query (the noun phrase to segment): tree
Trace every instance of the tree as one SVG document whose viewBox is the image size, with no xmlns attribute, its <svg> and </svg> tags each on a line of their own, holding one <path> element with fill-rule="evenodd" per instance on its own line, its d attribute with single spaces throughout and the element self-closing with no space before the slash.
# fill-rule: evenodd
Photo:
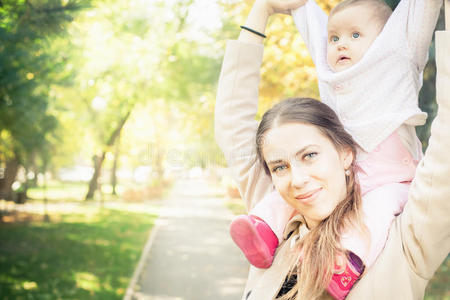
<svg viewBox="0 0 450 300">
<path fill-rule="evenodd" d="M 72 0 L 16 1 L 6 0 L 1 2 L 0 11 L 0 36 L 2 43 L 0 50 L 0 111 L 0 134 L 6 138 L 0 145 L 0 167 L 4 168 L 4 176 L 0 180 L 0 197 L 12 199 L 12 191 L 11 187 L 20 165 L 28 166 L 38 153 L 44 149 L 57 125 L 57 121 L 55 117 L 48 113 L 49 95 L 49 87 L 51 83 L 62 82 L 66 80 L 64 76 L 64 56 L 45 49 L 52 49 L 51 43 L 55 36 L 63 34 L 67 24 L 71 22 L 74 14 L 85 6 L 87 2 Z"/>
</svg>

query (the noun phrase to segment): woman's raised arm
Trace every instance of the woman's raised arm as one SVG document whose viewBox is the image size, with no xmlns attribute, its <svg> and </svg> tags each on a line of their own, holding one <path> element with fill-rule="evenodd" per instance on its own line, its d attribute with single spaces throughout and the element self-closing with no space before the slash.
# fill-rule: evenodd
<svg viewBox="0 0 450 300">
<path fill-rule="evenodd" d="M 448 254 L 450 250 L 450 164 L 450 158 L 448 151 L 450 143 L 450 59 L 448 55 L 450 48 L 450 30 L 436 32 L 436 51 L 437 73 L 436 92 L 439 109 L 431 129 L 431 135 L 428 148 L 423 159 L 418 166 L 415 178 L 411 186 L 409 194 L 409 200 L 401 217 L 401 232 L 403 244 L 403 248 L 411 266 L 415 273 L 424 278 L 430 278 Z"/>
<path fill-rule="evenodd" d="M 241 194 L 250 210 L 266 193 L 272 190 L 271 178 L 265 172 L 256 157 L 255 137 L 258 124 L 255 120 L 258 102 L 258 88 L 260 77 L 260 69 L 263 55 L 262 36 L 243 28 L 237 41 L 228 41 L 226 50 L 219 80 L 215 111 L 215 134 L 216 140 L 224 153 L 229 166 L 236 181 Z M 244 26 L 259 33 L 264 34 L 268 18 L 272 13 L 287 13 L 303 4 L 306 0 L 256 0 Z"/>
</svg>

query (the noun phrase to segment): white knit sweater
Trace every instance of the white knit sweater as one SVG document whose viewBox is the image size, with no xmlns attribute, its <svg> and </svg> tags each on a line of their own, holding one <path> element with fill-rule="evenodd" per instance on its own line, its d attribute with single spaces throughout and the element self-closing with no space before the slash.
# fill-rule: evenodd
<svg viewBox="0 0 450 300">
<path fill-rule="evenodd" d="M 295 23 L 309 50 L 317 69 L 321 100 L 335 110 L 345 127 L 362 149 L 368 152 L 372 151 L 385 139 L 403 124 L 413 126 L 424 125 L 427 115 L 418 108 L 418 95 L 422 85 L 422 73 L 428 58 L 428 50 L 443 0 L 402 0 L 396 8 L 381 32 L 363 57 L 359 62 L 342 72 L 334 73 L 330 68 L 327 62 L 327 25 L 328 17 L 313 0 L 309 0 L 306 4 L 292 13 Z"/>
</svg>

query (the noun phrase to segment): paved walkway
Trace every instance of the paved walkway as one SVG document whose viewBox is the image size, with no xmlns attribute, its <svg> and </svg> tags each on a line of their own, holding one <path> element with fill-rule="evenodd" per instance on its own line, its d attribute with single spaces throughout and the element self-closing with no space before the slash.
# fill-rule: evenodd
<svg viewBox="0 0 450 300">
<path fill-rule="evenodd" d="M 144 258 L 142 271 L 136 276 L 137 284 L 133 289 L 133 295 L 130 299 L 179 300 L 235 300 L 241 297 L 248 270 L 248 263 L 229 237 L 228 228 L 232 215 L 224 205 L 223 196 L 206 181 L 199 179 L 186 179 L 177 182 L 169 198 L 165 201 L 159 218 L 152 234 L 150 249 Z"/>
</svg>

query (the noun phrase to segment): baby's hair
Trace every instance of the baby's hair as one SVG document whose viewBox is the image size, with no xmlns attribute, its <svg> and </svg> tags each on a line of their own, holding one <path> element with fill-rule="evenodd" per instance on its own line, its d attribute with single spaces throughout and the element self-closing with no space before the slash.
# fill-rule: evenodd
<svg viewBox="0 0 450 300">
<path fill-rule="evenodd" d="M 392 13 L 392 9 L 382 0 L 344 0 L 334 7 L 330 12 L 329 17 L 330 17 L 339 11 L 343 10 L 343 9 L 358 5 L 369 5 L 373 8 L 374 16 L 384 25 L 387 21 Z"/>
</svg>

